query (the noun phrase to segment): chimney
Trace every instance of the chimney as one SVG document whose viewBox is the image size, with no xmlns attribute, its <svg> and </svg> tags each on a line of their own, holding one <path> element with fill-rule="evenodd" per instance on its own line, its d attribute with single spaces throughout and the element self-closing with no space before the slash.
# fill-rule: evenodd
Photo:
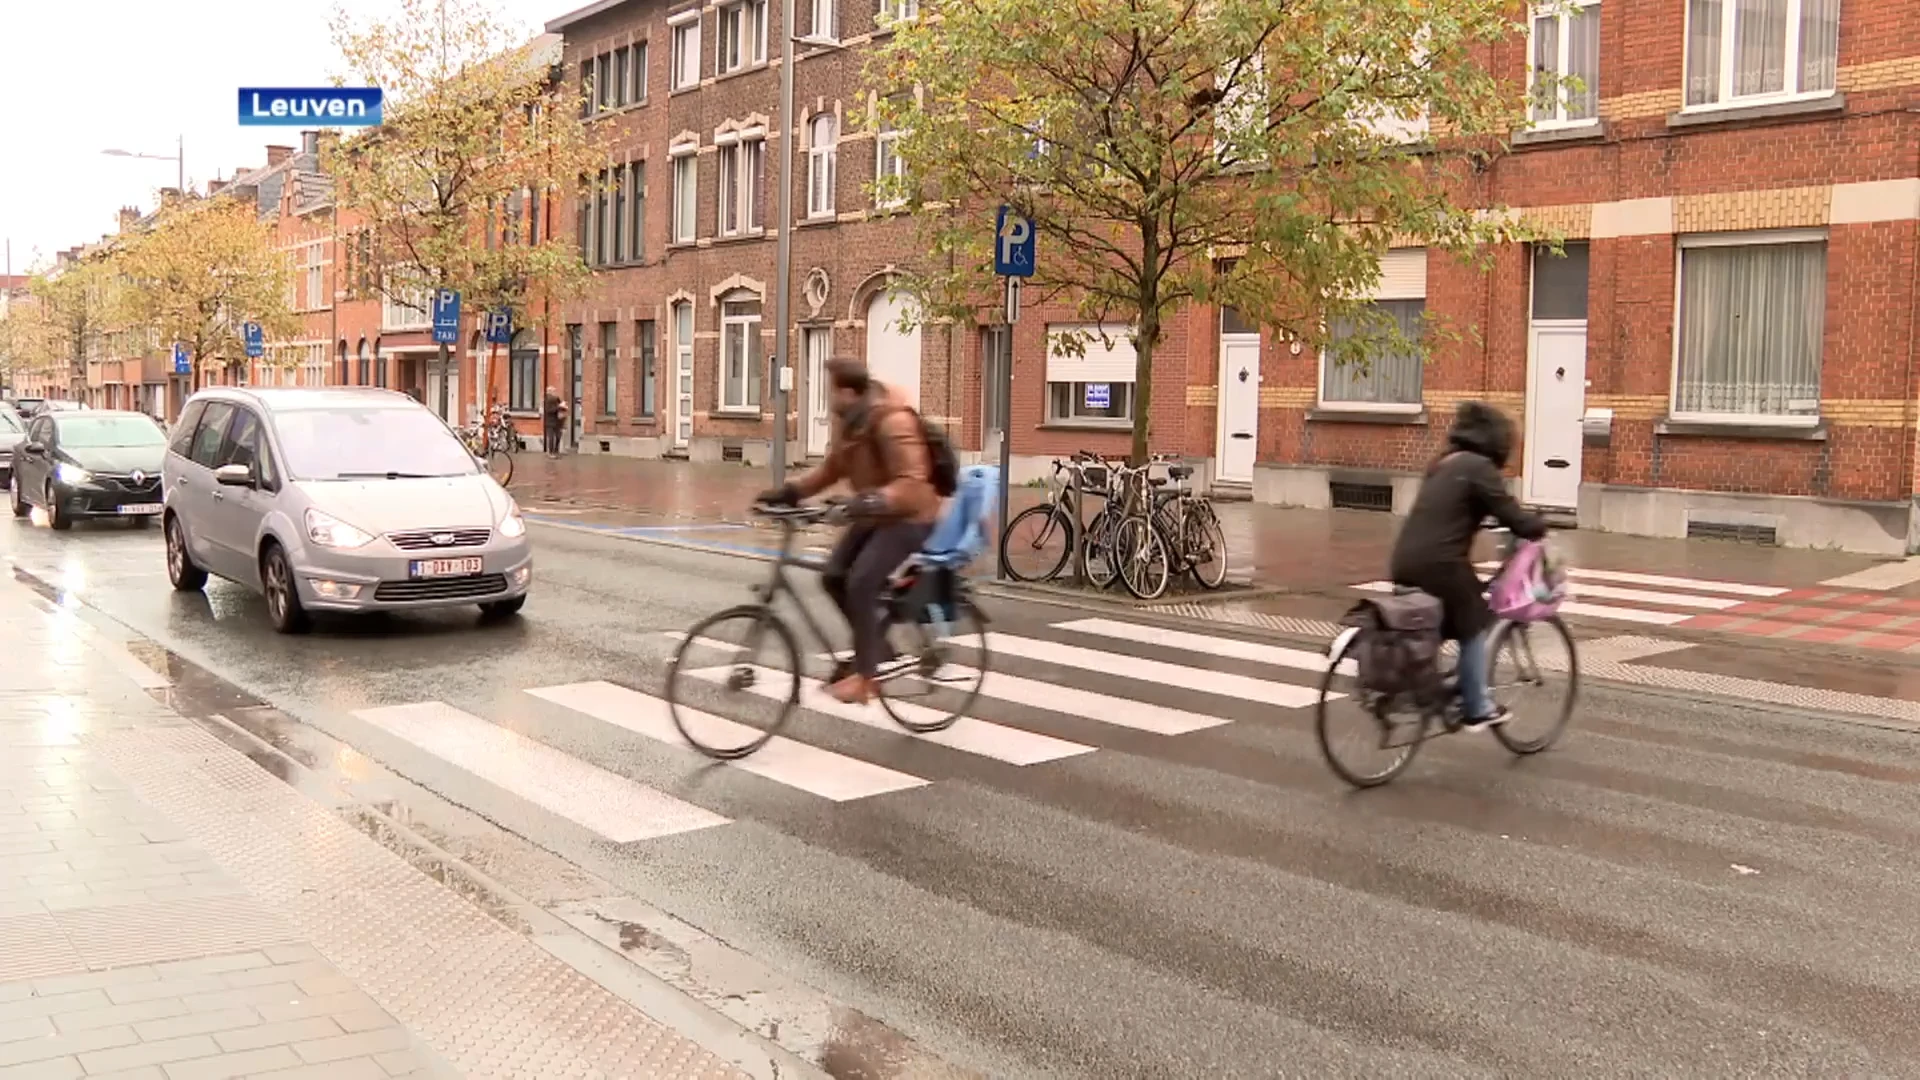
<svg viewBox="0 0 1920 1080">
<path fill-rule="evenodd" d="M 161 205 L 168 205 L 181 199 L 182 194 L 179 188 L 173 187 L 163 187 L 159 191 Z"/>
<path fill-rule="evenodd" d="M 210 197 L 218 193 L 228 186 L 228 181 L 215 179 L 208 181 L 208 196 Z"/>
<path fill-rule="evenodd" d="M 128 232 L 141 217 L 141 213 L 137 208 L 129 207 L 122 207 L 118 213 L 119 232 L 123 233 Z"/>
<path fill-rule="evenodd" d="M 267 167 L 271 168 L 279 165 L 286 161 L 293 153 L 293 148 L 288 146 L 270 146 L 266 147 L 267 153 Z"/>
<path fill-rule="evenodd" d="M 301 132 L 303 154 L 313 154 L 318 152 L 319 131 L 315 130 L 308 130 Z"/>
</svg>

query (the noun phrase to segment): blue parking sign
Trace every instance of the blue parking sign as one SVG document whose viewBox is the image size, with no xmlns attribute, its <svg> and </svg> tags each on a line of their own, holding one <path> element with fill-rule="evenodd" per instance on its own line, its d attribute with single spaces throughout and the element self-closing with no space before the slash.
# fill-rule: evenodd
<svg viewBox="0 0 1920 1080">
<path fill-rule="evenodd" d="M 262 326 L 256 322 L 248 321 L 243 326 L 245 353 L 248 357 L 258 358 L 264 354 L 264 335 Z"/>
<path fill-rule="evenodd" d="M 511 311 L 506 309 L 488 311 L 486 321 L 486 340 L 493 344 L 510 344 L 512 336 L 512 328 Z"/>
<path fill-rule="evenodd" d="M 436 289 L 433 295 L 431 311 L 432 339 L 435 343 L 452 344 L 457 342 L 459 334 L 460 310 L 460 293 L 447 289 Z"/>
<path fill-rule="evenodd" d="M 999 208 L 996 221 L 994 259 L 995 273 L 1002 276 L 1028 278 L 1035 273 L 1036 243 L 1035 231 L 1031 221 L 1004 205 Z"/>
<path fill-rule="evenodd" d="M 190 360 L 187 347 L 184 343 L 174 343 L 172 351 L 173 370 L 175 374 L 185 375 L 191 372 Z"/>
</svg>

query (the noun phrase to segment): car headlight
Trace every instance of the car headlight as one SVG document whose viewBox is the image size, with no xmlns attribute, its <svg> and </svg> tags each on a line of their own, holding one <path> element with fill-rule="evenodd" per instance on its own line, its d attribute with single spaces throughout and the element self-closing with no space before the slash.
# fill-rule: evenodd
<svg viewBox="0 0 1920 1080">
<path fill-rule="evenodd" d="M 57 479 L 64 483 L 76 485 L 86 483 L 92 480 L 92 474 L 87 470 L 71 464 L 62 462 L 56 466 L 55 473 Z"/>
<path fill-rule="evenodd" d="M 501 536 L 507 538 L 517 538 L 523 536 L 526 531 L 526 526 L 519 507 L 515 504 L 510 506 L 509 511 L 499 524 L 498 532 Z"/>
<path fill-rule="evenodd" d="M 304 517 L 310 541 L 324 547 L 340 549 L 358 548 L 372 541 L 373 536 L 365 531 L 323 512 L 309 509 Z"/>
</svg>

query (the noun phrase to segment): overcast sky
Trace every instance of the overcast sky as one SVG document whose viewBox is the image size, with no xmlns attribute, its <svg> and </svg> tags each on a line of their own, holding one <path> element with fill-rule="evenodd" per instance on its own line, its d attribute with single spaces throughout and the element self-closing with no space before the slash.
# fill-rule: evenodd
<svg viewBox="0 0 1920 1080">
<path fill-rule="evenodd" d="M 188 183 L 195 187 L 265 163 L 265 145 L 298 143 L 298 128 L 239 127 L 236 90 L 242 86 L 302 87 L 327 85 L 329 77 L 343 71 L 327 30 L 335 0 L 0 0 L 0 175 L 0 240 L 10 241 L 13 273 L 50 261 L 57 250 L 93 241 L 114 230 L 119 206 L 153 207 L 158 189 L 175 184 L 176 163 L 103 156 L 101 150 L 116 149 L 172 157 L 182 136 Z M 587 0 L 491 0 L 494 7 L 533 36 L 545 22 L 584 4 Z M 340 0 L 357 20 L 391 12 L 390 0 Z"/>
</svg>

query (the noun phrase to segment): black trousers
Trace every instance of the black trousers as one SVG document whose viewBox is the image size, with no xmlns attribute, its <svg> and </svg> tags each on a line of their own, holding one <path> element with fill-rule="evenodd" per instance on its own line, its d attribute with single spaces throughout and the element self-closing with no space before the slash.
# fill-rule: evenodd
<svg viewBox="0 0 1920 1080">
<path fill-rule="evenodd" d="M 887 654 L 882 625 L 881 595 L 891 574 L 922 547 L 931 531 L 931 525 L 906 522 L 855 524 L 844 533 L 830 555 L 823 572 L 823 586 L 848 621 L 854 637 L 855 672 L 872 678 Z"/>
<path fill-rule="evenodd" d="M 544 448 L 546 453 L 555 455 L 559 453 L 561 444 L 562 424 L 558 418 L 546 418 L 544 428 Z"/>
</svg>

